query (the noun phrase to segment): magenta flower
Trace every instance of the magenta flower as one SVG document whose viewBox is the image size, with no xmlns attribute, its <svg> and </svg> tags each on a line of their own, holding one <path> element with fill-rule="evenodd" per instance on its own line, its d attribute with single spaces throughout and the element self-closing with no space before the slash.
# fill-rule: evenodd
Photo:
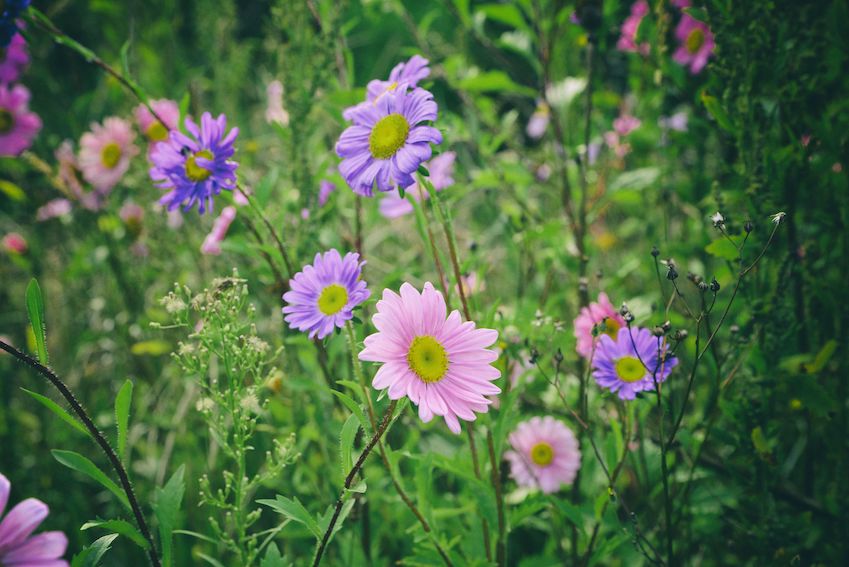
<svg viewBox="0 0 849 567">
<path fill-rule="evenodd" d="M 42 124 L 41 120 L 36 114 L 29 111 L 28 106 L 30 95 L 29 90 L 22 85 L 15 85 L 10 88 L 6 85 L 0 84 L 0 156 L 16 156 L 30 147 L 34 138 L 41 128 Z"/>
<path fill-rule="evenodd" d="M 600 332 L 616 338 L 618 330 L 625 325 L 625 321 L 610 301 L 606 293 L 602 292 L 598 297 L 598 301 L 591 303 L 587 307 L 583 307 L 574 321 L 574 334 L 577 340 L 576 349 L 579 355 L 587 359 L 591 358 L 594 343 L 598 340 L 593 335 L 593 328 L 598 324 Z M 603 322 L 605 327 L 600 328 Z"/>
<path fill-rule="evenodd" d="M 102 124 L 92 123 L 90 132 L 85 133 L 80 140 L 79 163 L 84 179 L 102 194 L 108 193 L 121 179 L 129 168 L 131 158 L 138 154 L 139 150 L 134 144 L 135 134 L 129 122 L 118 117 L 109 117 L 104 120 Z"/>
<path fill-rule="evenodd" d="M 283 307 L 286 322 L 293 328 L 309 333 L 310 338 L 317 337 L 322 339 L 329 335 L 336 327 L 340 328 L 353 317 L 353 309 L 368 299 L 370 293 L 365 282 L 360 279 L 363 262 L 359 262 L 359 254 L 348 252 L 343 259 L 337 250 L 332 249 L 322 254 L 316 254 L 313 264 L 306 266 L 290 280 L 290 290 L 282 296 L 287 305 Z"/>
<path fill-rule="evenodd" d="M 415 182 L 413 175 L 421 164 L 431 158 L 432 151 L 430 143 L 438 144 L 442 142 L 442 134 L 435 128 L 421 123 L 436 120 L 437 106 L 431 93 L 420 88 L 408 92 L 408 84 L 402 84 L 377 99 L 372 103 L 362 104 L 352 109 L 349 115 L 354 124 L 343 132 L 336 146 L 336 152 L 343 159 L 339 166 L 340 173 L 354 192 L 364 196 L 373 196 L 373 186 L 384 192 L 400 187 L 407 188 Z"/>
<path fill-rule="evenodd" d="M 453 169 L 456 156 L 455 152 L 446 152 L 432 159 L 424 165 L 430 173 L 429 179 L 435 190 L 440 191 L 454 184 Z M 413 205 L 396 190 L 384 194 L 379 206 L 380 214 L 387 218 L 396 218 L 413 212 Z M 420 202 L 429 198 L 429 193 L 416 181 L 412 186 L 406 189 L 407 193 L 413 196 L 416 201 Z"/>
<path fill-rule="evenodd" d="M 16 82 L 29 63 L 29 58 L 26 47 L 26 42 L 22 35 L 17 33 L 6 48 L 0 48 L 0 84 L 6 84 Z"/>
<path fill-rule="evenodd" d="M 601 336 L 593 361 L 593 375 L 598 385 L 618 394 L 621 400 L 633 400 L 638 392 L 654 390 L 656 383 L 664 382 L 678 362 L 674 356 L 667 354 L 668 346 L 664 338 L 656 337 L 649 329 L 621 327 L 614 338 L 606 334 Z"/>
<path fill-rule="evenodd" d="M 532 418 L 519 424 L 508 438 L 513 449 L 505 453 L 505 458 L 511 463 L 511 475 L 518 485 L 539 489 L 545 493 L 553 493 L 558 491 L 562 485 L 572 483 L 581 465 L 581 453 L 576 437 L 565 424 L 551 416 Z"/>
<path fill-rule="evenodd" d="M 236 208 L 229 206 L 224 208 L 218 218 L 215 219 L 212 230 L 206 237 L 201 247 L 201 253 L 208 255 L 219 255 L 221 252 L 221 245 L 233 220 L 236 218 Z"/>
<path fill-rule="evenodd" d="M 498 358 L 497 352 L 489 348 L 498 338 L 497 330 L 477 329 L 474 321 L 463 322 L 458 311 L 453 311 L 446 317 L 446 306 L 443 296 L 428 282 L 421 293 L 408 283 L 401 285 L 400 295 L 388 289 L 384 291 L 372 321 L 378 332 L 365 338 L 365 349 L 358 354 L 361 360 L 383 363 L 375 375 L 372 383 L 373 387 L 380 390 L 388 388 L 389 399 L 398 399 L 406 395 L 418 407 L 419 417 L 425 422 L 431 421 L 434 415 L 442 416 L 451 431 L 459 434 L 461 430 L 459 420 L 474 421 L 477 413 L 486 413 L 491 402 L 486 396 L 498 394 L 502 390 L 491 382 L 500 376 L 500 371 L 490 365 Z"/>
<path fill-rule="evenodd" d="M 148 150 L 148 155 L 158 143 L 167 140 L 170 131 L 178 128 L 180 113 L 178 104 L 174 101 L 166 99 L 150 100 L 150 105 L 154 111 L 165 123 L 159 121 L 143 103 L 139 105 L 133 110 L 139 128 L 149 143 Z"/>
<path fill-rule="evenodd" d="M 698 74 L 706 65 L 709 58 L 712 54 L 715 44 L 714 37 L 707 24 L 699 21 L 684 13 L 681 18 L 675 32 L 679 45 L 673 55 L 673 60 L 690 69 L 691 74 Z"/>
<path fill-rule="evenodd" d="M 649 8 L 647 0 L 638 0 L 631 5 L 630 14 L 623 23 L 620 32 L 620 36 L 617 42 L 616 46 L 618 50 L 626 52 L 635 52 L 645 56 L 649 53 L 650 46 L 648 42 L 643 42 L 638 44 L 636 40 L 640 24 L 643 19 L 649 12 Z"/>
<path fill-rule="evenodd" d="M 20 255 L 25 254 L 28 250 L 28 244 L 25 238 L 20 234 L 16 232 L 12 232 L 5 235 L 0 242 L 3 248 L 7 253 Z M 2 514 L 2 508 L 0 508 L 0 514 Z"/>
<path fill-rule="evenodd" d="M 33 536 L 33 532 L 49 514 L 48 506 L 36 498 L 29 498 L 16 505 L 0 523 L 0 565 L 24 567 L 68 567 L 68 563 L 61 559 L 67 548 L 67 539 L 64 533 L 57 531 L 46 532 Z M 2 516 L 7 504 L 11 486 L 9 480 L 0 473 L 0 518 Z"/>
</svg>

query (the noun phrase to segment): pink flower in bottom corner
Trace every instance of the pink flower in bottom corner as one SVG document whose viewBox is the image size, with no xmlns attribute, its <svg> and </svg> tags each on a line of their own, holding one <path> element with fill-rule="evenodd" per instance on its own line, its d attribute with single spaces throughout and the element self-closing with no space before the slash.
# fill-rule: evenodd
<svg viewBox="0 0 849 567">
<path fill-rule="evenodd" d="M 673 55 L 673 60 L 682 65 L 689 68 L 691 74 L 697 74 L 702 71 L 713 52 L 715 45 L 714 37 L 708 25 L 693 18 L 688 14 L 684 13 L 675 31 L 675 36 L 680 44 Z"/>
<path fill-rule="evenodd" d="M 581 465 L 581 455 L 577 439 L 573 433 L 565 424 L 551 416 L 532 418 L 519 424 L 508 438 L 513 450 L 505 453 L 505 458 L 511 463 L 511 475 L 518 484 L 525 487 L 538 488 L 545 493 L 553 493 L 558 491 L 562 485 L 572 483 Z"/>
<path fill-rule="evenodd" d="M 501 390 L 491 382 L 500 376 L 500 372 L 490 364 L 498 358 L 498 352 L 489 348 L 499 338 L 496 330 L 478 329 L 473 321 L 463 322 L 458 311 L 453 311 L 446 316 L 446 305 L 442 294 L 428 281 L 421 292 L 408 283 L 402 285 L 399 294 L 387 289 L 376 306 L 377 312 L 371 319 L 378 332 L 366 337 L 364 350 L 359 353 L 360 360 L 383 363 L 375 375 L 372 384 L 378 390 L 388 389 L 388 397 L 394 400 L 406 396 L 418 406 L 419 416 L 426 423 L 432 421 L 434 414 L 443 417 L 450 430 L 458 435 L 461 430 L 459 419 L 474 421 L 477 413 L 486 413 L 491 402 L 486 396 L 499 394 Z"/>
<path fill-rule="evenodd" d="M 42 127 L 42 122 L 38 115 L 29 111 L 28 106 L 30 98 L 30 91 L 22 85 L 9 86 L 0 84 L 0 156 L 17 156 L 30 147 L 33 140 Z"/>
<path fill-rule="evenodd" d="M 109 192 L 121 179 L 128 170 L 131 158 L 138 154 L 138 148 L 134 145 L 135 135 L 129 122 L 116 117 L 109 117 L 104 120 L 102 124 L 92 123 L 92 131 L 84 134 L 80 142 L 79 165 L 84 177 L 95 189 L 104 194 Z"/>
<path fill-rule="evenodd" d="M 574 321 L 574 333 L 577 340 L 576 350 L 580 356 L 588 359 L 592 355 L 594 342 L 599 338 L 593 336 L 593 327 L 604 323 L 604 327 L 599 329 L 603 333 L 615 338 L 619 329 L 625 325 L 625 321 L 610 301 L 606 293 L 602 292 L 598 297 L 598 301 L 591 303 L 586 307 L 582 308 L 578 316 Z"/>
<path fill-rule="evenodd" d="M 67 539 L 64 533 L 57 531 L 46 532 L 33 536 L 33 532 L 49 514 L 48 506 L 39 500 L 33 498 L 29 498 L 15 506 L 0 522 L 0 565 L 11 566 L 68 567 L 68 563 L 61 559 L 67 548 Z M 0 473 L 0 517 L 2 517 L 6 507 L 11 487 L 9 480 Z"/>
</svg>

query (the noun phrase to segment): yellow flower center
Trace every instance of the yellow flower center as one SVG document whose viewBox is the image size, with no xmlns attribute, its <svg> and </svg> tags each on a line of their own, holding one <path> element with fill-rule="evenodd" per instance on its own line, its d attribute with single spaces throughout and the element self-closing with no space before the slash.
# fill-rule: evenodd
<svg viewBox="0 0 849 567">
<path fill-rule="evenodd" d="M 616 361 L 615 366 L 616 373 L 620 380 L 631 383 L 643 379 L 646 374 L 646 370 L 642 363 L 638 358 L 631 356 L 624 356 Z"/>
<path fill-rule="evenodd" d="M 688 35 L 685 43 L 687 51 L 691 54 L 696 54 L 705 42 L 705 36 L 704 31 L 700 28 L 695 28 Z"/>
<path fill-rule="evenodd" d="M 369 137 L 369 149 L 373 157 L 377 159 L 387 159 L 393 156 L 404 144 L 410 129 L 410 125 L 402 114 L 393 113 L 380 119 L 374 126 Z"/>
<path fill-rule="evenodd" d="M 8 111 L 0 108 L 0 133 L 5 133 L 11 131 L 14 124 L 14 118 L 12 114 Z"/>
<path fill-rule="evenodd" d="M 603 333 L 606 334 L 615 340 L 617 338 L 618 332 L 621 327 L 620 323 L 612 318 L 608 317 L 603 320 Z"/>
<path fill-rule="evenodd" d="M 202 150 L 189 156 L 186 161 L 185 168 L 186 175 L 188 179 L 194 182 L 198 182 L 206 180 L 211 175 L 211 171 L 197 164 L 196 160 L 198 157 L 212 160 L 214 157 L 211 151 L 207 150 Z"/>
<path fill-rule="evenodd" d="M 410 346 L 407 356 L 409 367 L 421 380 L 427 383 L 433 383 L 438 382 L 444 378 L 449 366 L 449 359 L 445 349 L 433 336 L 423 335 L 415 337 Z"/>
<path fill-rule="evenodd" d="M 337 313 L 347 305 L 348 299 L 348 293 L 345 287 L 337 284 L 331 284 L 323 289 L 319 297 L 317 302 L 319 310 L 325 315 L 333 315 Z"/>
<path fill-rule="evenodd" d="M 108 169 L 112 169 L 117 165 L 121 158 L 122 153 L 121 148 L 116 142 L 112 142 L 107 144 L 102 148 L 101 157 L 102 164 Z"/>
<path fill-rule="evenodd" d="M 532 447 L 530 451 L 530 458 L 534 464 L 544 467 L 548 465 L 553 461 L 554 453 L 552 446 L 548 443 L 544 442 L 539 442 Z"/>
<path fill-rule="evenodd" d="M 168 137 L 168 130 L 160 121 L 155 121 L 150 124 L 145 133 L 148 139 L 153 142 L 165 141 Z"/>
</svg>

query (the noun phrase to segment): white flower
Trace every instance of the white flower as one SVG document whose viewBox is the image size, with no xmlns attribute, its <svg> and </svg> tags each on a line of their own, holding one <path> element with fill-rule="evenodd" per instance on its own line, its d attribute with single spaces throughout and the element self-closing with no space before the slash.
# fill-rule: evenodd
<svg viewBox="0 0 849 567">
<path fill-rule="evenodd" d="M 786 213 L 784 212 L 779 212 L 775 214 L 770 216 L 770 220 L 775 224 L 777 225 L 781 223 L 786 215 Z"/>
<path fill-rule="evenodd" d="M 567 77 L 560 82 L 550 85 L 546 89 L 546 99 L 552 106 L 561 107 L 567 106 L 578 95 L 585 90 L 587 82 L 586 78 L 574 77 Z"/>
<path fill-rule="evenodd" d="M 710 217 L 713 224 L 716 228 L 722 228 L 725 224 L 725 217 L 718 211 Z"/>
</svg>

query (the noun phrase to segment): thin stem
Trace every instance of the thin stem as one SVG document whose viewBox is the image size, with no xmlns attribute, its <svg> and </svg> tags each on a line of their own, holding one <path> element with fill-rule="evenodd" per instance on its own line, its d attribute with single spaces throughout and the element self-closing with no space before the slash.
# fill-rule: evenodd
<svg viewBox="0 0 849 567">
<path fill-rule="evenodd" d="M 498 527 L 498 536 L 496 546 L 496 563 L 502 567 L 506 565 L 506 525 L 504 511 L 504 502 L 500 471 L 495 452 L 492 432 L 488 428 L 487 433 L 487 442 L 490 461 L 492 482 L 495 492 L 497 509 Z"/>
<path fill-rule="evenodd" d="M 450 213 L 438 193 L 433 187 L 429 180 L 419 175 L 419 182 L 426 186 L 431 198 L 437 205 L 437 209 L 440 214 L 440 219 L 449 249 L 449 255 L 452 265 L 464 314 L 467 321 L 471 321 L 472 319 L 464 287 L 462 281 L 462 277 L 457 250 L 456 238 L 451 220 Z"/>
<path fill-rule="evenodd" d="M 122 488 L 128 499 L 137 524 L 149 546 L 148 555 L 151 564 L 156 567 L 161 565 L 154 541 L 136 496 L 125 468 L 105 437 L 67 386 L 53 371 L 26 354 L 0 340 L 0 348 L 46 377 L 65 399 L 107 457 L 119 478 Z"/>
<path fill-rule="evenodd" d="M 251 207 L 258 215 L 268 230 L 274 240 L 277 247 L 283 259 L 289 278 L 291 278 L 294 274 L 293 265 L 288 254 L 285 246 L 270 221 L 256 202 L 249 194 L 240 188 L 237 188 L 247 199 Z"/>
<path fill-rule="evenodd" d="M 345 493 L 351 486 L 355 477 L 362 468 L 367 458 L 390 424 L 395 410 L 399 400 L 392 400 L 383 417 L 380 425 L 360 455 L 357 461 L 347 475 L 344 482 L 344 489 L 337 501 L 333 514 L 326 530 L 323 535 L 316 552 L 313 567 L 317 567 L 320 563 L 325 550 L 340 514 L 345 501 Z"/>
</svg>

